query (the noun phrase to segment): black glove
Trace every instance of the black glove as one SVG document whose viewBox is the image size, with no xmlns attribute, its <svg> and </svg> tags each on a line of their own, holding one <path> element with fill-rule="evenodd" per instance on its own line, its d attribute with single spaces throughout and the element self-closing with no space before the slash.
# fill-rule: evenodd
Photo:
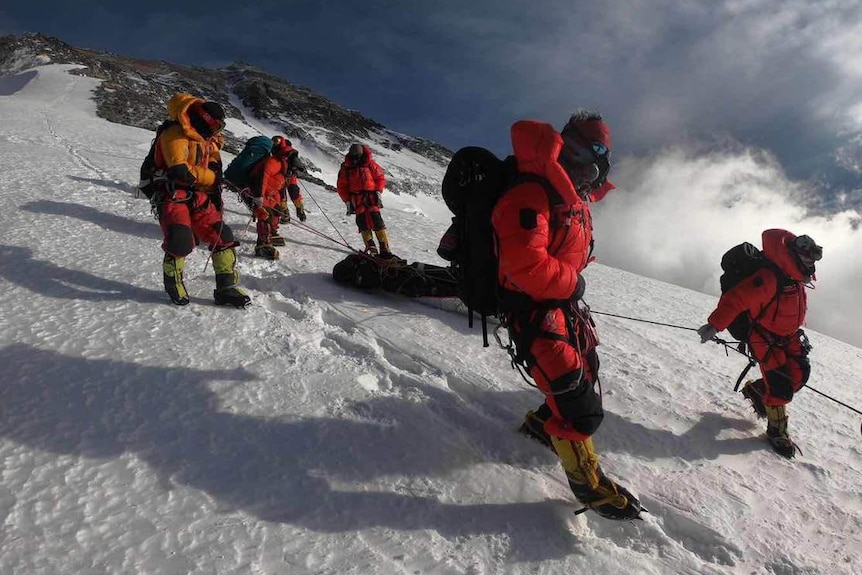
<svg viewBox="0 0 862 575">
<path fill-rule="evenodd" d="M 215 176 L 214 186 L 220 186 L 222 182 L 223 178 L 223 174 L 222 167 L 221 163 L 217 162 L 210 162 L 207 168 L 214 172 Z"/>
<path fill-rule="evenodd" d="M 574 302 L 582 299 L 584 295 L 586 289 L 585 280 L 579 272 L 577 279 L 577 284 L 571 298 Z"/>
<path fill-rule="evenodd" d="M 346 215 L 355 215 L 356 211 L 354 206 L 352 202 L 348 201 L 349 202 L 345 202 L 347 210 Z"/>
<path fill-rule="evenodd" d="M 305 222 L 307 218 L 306 212 L 305 211 L 303 207 L 297 207 L 296 210 L 296 214 L 300 222 Z"/>
<path fill-rule="evenodd" d="M 697 329 L 697 332 L 701 339 L 701 343 L 705 343 L 711 340 L 715 337 L 718 332 L 717 328 L 708 323 Z"/>
<path fill-rule="evenodd" d="M 375 194 L 376 204 L 379 208 L 383 208 L 383 204 L 381 198 L 381 191 L 375 191 L 374 194 Z"/>
</svg>

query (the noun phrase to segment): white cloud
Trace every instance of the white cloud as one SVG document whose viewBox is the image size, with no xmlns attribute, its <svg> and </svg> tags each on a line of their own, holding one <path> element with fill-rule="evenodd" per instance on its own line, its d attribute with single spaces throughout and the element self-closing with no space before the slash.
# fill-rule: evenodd
<svg viewBox="0 0 862 575">
<path fill-rule="evenodd" d="M 824 247 L 824 259 L 818 266 L 817 289 L 810 293 L 808 320 L 811 327 L 834 335 L 856 345 L 862 345 L 862 311 L 857 294 L 862 281 L 862 230 L 853 228 L 861 216 L 856 212 L 846 211 L 828 218 L 808 216 L 794 199 L 808 190 L 787 179 L 773 158 L 749 149 L 725 149 L 696 155 L 681 148 L 668 148 L 651 157 L 627 158 L 619 161 L 611 176 L 620 188 L 595 207 L 596 254 L 600 262 L 697 290 L 717 295 L 721 255 L 730 247 L 745 240 L 759 246 L 761 231 L 770 228 L 785 228 L 797 234 L 808 234 Z"/>
</svg>

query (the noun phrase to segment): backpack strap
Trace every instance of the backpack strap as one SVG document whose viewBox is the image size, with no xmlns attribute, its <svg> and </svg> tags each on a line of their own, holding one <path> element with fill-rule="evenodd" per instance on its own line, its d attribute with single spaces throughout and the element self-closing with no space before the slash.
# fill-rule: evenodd
<svg viewBox="0 0 862 575">
<path fill-rule="evenodd" d="M 526 173 L 520 172 L 516 172 L 515 176 L 506 190 L 507 192 L 512 188 L 523 183 L 531 182 L 540 184 L 545 192 L 551 209 L 564 205 L 565 203 L 562 197 L 559 193 L 552 185 L 548 179 L 537 174 Z M 509 158 L 505 159 L 508 163 Z"/>
<path fill-rule="evenodd" d="M 528 370 L 537 364 L 530 350 L 534 341 L 539 338 L 572 343 L 576 332 L 573 320 L 566 307 L 571 303 L 567 300 L 551 300 L 536 302 L 525 294 L 499 288 L 498 300 L 518 325 L 519 331 L 515 332 L 512 325 L 508 324 L 510 340 L 515 344 L 510 352 L 513 363 Z M 530 182 L 540 184 L 548 198 L 550 217 L 555 217 L 556 210 L 566 204 L 562 196 L 553 186 L 547 178 L 536 174 L 517 172 L 514 166 L 514 158 L 510 156 L 506 161 L 509 169 L 515 171 L 505 192 L 507 192 L 518 185 Z M 539 325 L 544 314 L 551 309 L 560 309 L 566 321 L 566 336 L 544 330 Z M 590 254 L 594 247 L 591 241 Z"/>
</svg>

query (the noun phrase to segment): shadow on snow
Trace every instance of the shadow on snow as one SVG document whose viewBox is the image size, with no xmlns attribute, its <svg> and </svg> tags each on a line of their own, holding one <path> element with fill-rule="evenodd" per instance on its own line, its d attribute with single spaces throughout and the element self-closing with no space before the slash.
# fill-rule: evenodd
<svg viewBox="0 0 862 575">
<path fill-rule="evenodd" d="M 161 291 L 150 290 L 96 276 L 86 272 L 64 268 L 43 260 L 33 259 L 31 249 L 6 245 L 0 245 L 0 277 L 33 292 L 49 297 L 94 301 L 131 300 L 149 303 L 164 303 L 165 299 Z"/>
<path fill-rule="evenodd" d="M 450 441 L 416 441 L 440 431 L 425 429 L 427 405 L 388 397 L 358 406 L 364 418 L 381 416 L 387 423 L 328 418 L 309 418 L 295 421 L 261 418 L 220 411 L 216 396 L 206 385 L 213 380 L 249 381 L 255 377 L 245 369 L 209 370 L 148 366 L 119 361 L 70 357 L 18 343 L 0 350 L 0 365 L 6 366 L 0 399 L 3 411 L 0 432 L 4 438 L 43 451 L 92 458 L 108 458 L 131 452 L 152 467 L 168 488 L 172 482 L 202 490 L 228 507 L 246 511 L 264 520 L 294 524 L 317 531 L 337 533 L 379 526 L 401 530 L 431 529 L 447 537 L 506 533 L 511 543 L 512 559 L 530 561 L 562 557 L 573 552 L 573 540 L 553 512 L 559 506 L 548 502 L 489 504 L 448 504 L 433 497 L 378 491 L 342 491 L 332 488 L 328 477 L 367 479 L 393 473 L 404 475 L 446 475 L 454 467 L 489 459 L 480 447 L 453 453 Z M 457 405 L 458 399 L 451 393 L 446 406 L 440 406 L 438 412 Z"/>
</svg>

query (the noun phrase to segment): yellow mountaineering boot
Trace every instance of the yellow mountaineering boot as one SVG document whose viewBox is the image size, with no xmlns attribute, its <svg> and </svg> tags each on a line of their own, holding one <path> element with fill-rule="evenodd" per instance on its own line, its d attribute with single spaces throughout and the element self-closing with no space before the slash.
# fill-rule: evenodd
<svg viewBox="0 0 862 575">
<path fill-rule="evenodd" d="M 290 221 L 290 216 L 288 208 L 288 204 L 286 200 L 280 202 L 278 206 L 279 220 L 280 224 L 288 224 Z"/>
<path fill-rule="evenodd" d="M 163 261 L 163 270 L 164 288 L 171 300 L 175 305 L 182 306 L 188 305 L 190 301 L 183 280 L 184 258 L 176 258 L 169 254 L 165 253 Z"/>
<path fill-rule="evenodd" d="M 581 441 L 571 441 L 551 436 L 554 447 L 560 458 L 573 494 L 584 506 L 583 511 L 591 509 L 604 518 L 616 520 L 638 519 L 642 509 L 640 502 L 629 491 L 607 478 L 598 464 L 598 456 L 594 450 L 592 438 Z"/>
<path fill-rule="evenodd" d="M 380 256 L 384 258 L 389 258 L 393 257 L 393 255 L 390 248 L 387 230 L 384 228 L 375 232 L 380 249 Z"/>
<path fill-rule="evenodd" d="M 791 440 L 787 431 L 788 419 L 786 411 L 786 406 L 771 406 L 767 405 L 765 408 L 768 422 L 766 434 L 769 441 L 774 451 L 785 458 L 791 459 L 795 457 L 796 450 L 801 452 L 795 443 Z"/>
<path fill-rule="evenodd" d="M 304 208 L 304 204 L 302 199 L 292 200 L 296 211 L 296 215 L 300 222 L 305 222 L 307 218 L 307 215 Z"/>
<path fill-rule="evenodd" d="M 365 248 L 365 253 L 372 255 L 377 255 L 378 251 L 373 238 L 373 232 L 368 230 L 364 231 L 361 231 L 361 235 Z"/>
<path fill-rule="evenodd" d="M 228 305 L 240 308 L 248 306 L 251 302 L 250 297 L 238 287 L 239 276 L 236 270 L 236 255 L 233 247 L 212 253 L 213 268 L 216 274 L 216 288 L 214 292 L 214 300 L 216 305 Z"/>
</svg>

